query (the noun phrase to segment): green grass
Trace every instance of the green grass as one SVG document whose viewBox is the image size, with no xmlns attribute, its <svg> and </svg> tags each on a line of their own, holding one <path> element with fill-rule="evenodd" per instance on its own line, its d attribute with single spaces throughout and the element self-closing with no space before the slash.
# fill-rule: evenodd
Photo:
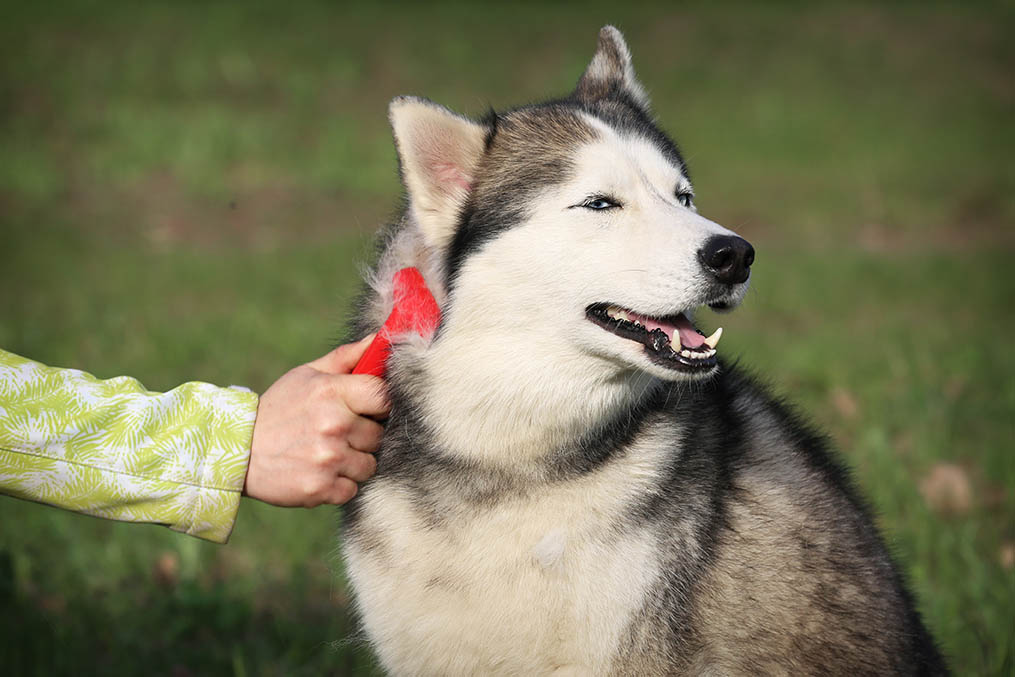
<svg viewBox="0 0 1015 677">
<path fill-rule="evenodd" d="M 567 92 L 590 57 L 599 25 L 615 22 L 624 30 L 658 113 L 689 158 L 701 210 L 749 238 L 759 251 L 751 294 L 742 309 L 723 318 L 724 344 L 834 437 L 904 564 L 929 625 L 951 658 L 956 674 L 1010 674 L 1015 666 L 1015 573 L 1001 553 L 1015 544 L 1015 359 L 1008 337 L 1014 333 L 1015 169 L 1013 9 L 1005 4 L 720 4 L 701 7 L 598 4 L 513 7 L 436 6 L 332 7 L 326 4 L 152 4 L 79 2 L 5 7 L 0 25 L 0 347 L 55 365 L 75 366 L 105 377 L 128 373 L 156 390 L 194 379 L 263 389 L 287 368 L 321 354 L 339 336 L 372 231 L 397 205 L 400 190 L 385 114 L 386 101 L 398 94 L 422 94 L 467 113 Z M 338 560 L 335 510 L 281 510 L 245 501 L 230 545 L 217 547 L 154 527 L 109 523 L 6 498 L 0 499 L 0 651 L 9 674 L 370 674 L 373 660 L 354 638 Z M 920 482 L 942 462 L 959 466 L 973 487 L 969 509 L 944 513 L 923 497 Z"/>
</svg>

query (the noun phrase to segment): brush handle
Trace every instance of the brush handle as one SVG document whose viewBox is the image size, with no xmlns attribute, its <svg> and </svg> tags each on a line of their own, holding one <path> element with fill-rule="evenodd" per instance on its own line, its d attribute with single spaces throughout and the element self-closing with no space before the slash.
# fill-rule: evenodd
<svg viewBox="0 0 1015 677">
<path fill-rule="evenodd" d="M 386 363 L 391 347 L 391 338 L 406 333 L 414 332 L 427 339 L 431 339 L 440 319 L 440 309 L 428 288 L 420 271 L 413 267 L 398 270 L 393 277 L 393 292 L 394 304 L 391 312 L 381 329 L 353 370 L 353 374 L 368 374 L 383 378 L 386 372 Z"/>
</svg>

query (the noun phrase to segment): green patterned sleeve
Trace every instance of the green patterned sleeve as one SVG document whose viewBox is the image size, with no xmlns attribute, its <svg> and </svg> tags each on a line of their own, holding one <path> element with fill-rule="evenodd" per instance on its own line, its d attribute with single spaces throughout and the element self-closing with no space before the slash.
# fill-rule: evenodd
<svg viewBox="0 0 1015 677">
<path fill-rule="evenodd" d="M 258 396 L 244 389 L 219 387 L 201 382 L 186 383 L 167 393 L 147 392 L 137 380 L 123 376 L 103 381 L 78 370 L 53 368 L 0 350 L 0 493 L 110 519 L 164 524 L 175 530 L 217 542 L 226 542 L 234 523 L 247 468 Z"/>
</svg>

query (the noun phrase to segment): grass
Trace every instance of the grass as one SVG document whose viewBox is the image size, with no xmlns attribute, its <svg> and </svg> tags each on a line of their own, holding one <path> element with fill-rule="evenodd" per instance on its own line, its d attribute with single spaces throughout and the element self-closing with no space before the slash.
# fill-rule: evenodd
<svg viewBox="0 0 1015 677">
<path fill-rule="evenodd" d="M 686 151 L 703 213 L 748 237 L 759 251 L 752 291 L 742 309 L 724 318 L 726 349 L 763 374 L 836 440 L 905 566 L 928 623 L 949 655 L 956 674 L 1010 674 L 1015 664 L 1015 576 L 1009 555 L 1015 544 L 1015 356 L 1012 352 L 1015 224 L 1012 12 L 1008 4 L 986 4 L 615 6 L 600 4 L 477 8 L 306 4 L 154 4 L 62 2 L 6 7 L 0 27 L 0 347 L 52 364 L 74 366 L 106 377 L 128 373 L 158 391 L 191 379 L 264 388 L 287 368 L 321 354 L 339 336 L 373 228 L 397 205 L 399 191 L 384 106 L 395 94 L 418 93 L 470 114 L 568 91 L 590 56 L 598 26 L 613 22 L 624 30 L 660 118 Z M 335 510 L 287 511 L 245 501 L 230 545 L 220 548 L 153 527 L 109 523 L 5 498 L 0 499 L 0 632 L 6 673 L 15 674 L 370 674 L 376 667 L 354 636 L 336 552 Z M 971 489 L 968 506 L 950 509 L 926 479 L 942 466 L 954 467 Z"/>
</svg>

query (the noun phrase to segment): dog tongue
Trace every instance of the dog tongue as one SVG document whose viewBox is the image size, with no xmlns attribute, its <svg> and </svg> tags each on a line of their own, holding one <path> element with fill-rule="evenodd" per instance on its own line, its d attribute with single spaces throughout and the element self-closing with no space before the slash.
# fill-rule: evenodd
<svg viewBox="0 0 1015 677">
<path fill-rule="evenodd" d="M 682 313 L 677 315 L 672 324 L 662 323 L 657 320 L 641 316 L 637 317 L 638 321 L 645 326 L 649 332 L 657 328 L 665 332 L 670 338 L 672 345 L 675 332 L 678 334 L 680 345 L 686 348 L 697 348 L 704 344 L 704 338 Z"/>
</svg>

